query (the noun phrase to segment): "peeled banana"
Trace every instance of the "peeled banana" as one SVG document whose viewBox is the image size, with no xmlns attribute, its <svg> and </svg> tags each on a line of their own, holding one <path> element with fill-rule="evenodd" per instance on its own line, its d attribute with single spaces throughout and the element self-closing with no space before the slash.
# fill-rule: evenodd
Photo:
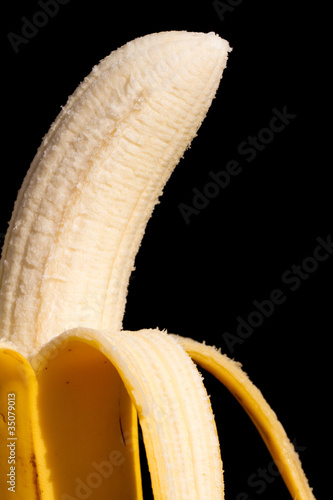
<svg viewBox="0 0 333 500">
<path fill-rule="evenodd" d="M 143 499 L 139 453 L 138 418 L 142 429 L 154 496 L 157 500 L 224 499 L 223 469 L 216 427 L 209 399 L 195 362 L 210 371 L 234 393 L 251 417 L 276 461 L 293 498 L 301 500 L 314 499 L 298 458 L 275 414 L 238 365 L 211 347 L 158 330 L 124 331 L 122 325 L 129 279 L 146 225 L 170 175 L 196 134 L 210 106 L 220 82 L 230 49 L 229 43 L 214 34 L 169 31 L 140 37 L 119 48 L 95 66 L 69 99 L 44 138 L 19 191 L 3 247 L 0 274 L 0 497 L 34 500 L 117 499 Z"/>
</svg>

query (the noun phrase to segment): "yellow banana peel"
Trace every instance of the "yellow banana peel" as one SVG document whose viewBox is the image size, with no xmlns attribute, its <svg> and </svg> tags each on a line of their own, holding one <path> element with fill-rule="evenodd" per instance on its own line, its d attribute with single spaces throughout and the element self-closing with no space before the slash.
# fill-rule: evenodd
<svg viewBox="0 0 333 500">
<path fill-rule="evenodd" d="M 196 363 L 213 373 L 239 400 L 257 427 L 279 468 L 293 499 L 304 500 L 314 499 L 298 457 L 275 414 L 238 364 L 211 347 L 159 330 L 123 331 L 122 326 L 129 276 L 148 220 L 167 180 L 199 129 L 218 88 L 230 49 L 229 44 L 215 34 L 170 31 L 148 35 L 131 41 L 102 60 L 71 96 L 44 138 L 19 191 L 2 251 L 0 282 L 0 497 L 5 500 L 15 498 L 21 500 L 138 499 L 143 498 L 140 467 L 138 419 L 141 425 L 155 499 L 167 500 L 224 499 L 223 469 L 216 426 L 209 399 Z"/>
</svg>

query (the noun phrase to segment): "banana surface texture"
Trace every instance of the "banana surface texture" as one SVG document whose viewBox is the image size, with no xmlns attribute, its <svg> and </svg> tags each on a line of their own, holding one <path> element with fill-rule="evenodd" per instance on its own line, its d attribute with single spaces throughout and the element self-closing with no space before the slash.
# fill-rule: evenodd
<svg viewBox="0 0 333 500">
<path fill-rule="evenodd" d="M 138 419 L 141 426 L 155 499 L 168 500 L 215 500 L 224 498 L 223 470 L 216 426 L 209 399 L 196 363 L 213 373 L 239 400 L 255 424 L 277 464 L 293 499 L 304 500 L 314 499 L 298 458 L 277 417 L 237 363 L 211 347 L 159 330 L 123 331 L 122 324 L 129 279 L 146 225 L 170 175 L 199 129 L 218 88 L 230 49 L 229 44 L 215 34 L 170 31 L 139 37 L 113 52 L 96 66 L 68 100 L 42 141 L 18 194 L 2 251 L 0 283 L 0 499 L 38 500 L 119 499 L 136 500 L 143 498 L 140 465 Z"/>
</svg>

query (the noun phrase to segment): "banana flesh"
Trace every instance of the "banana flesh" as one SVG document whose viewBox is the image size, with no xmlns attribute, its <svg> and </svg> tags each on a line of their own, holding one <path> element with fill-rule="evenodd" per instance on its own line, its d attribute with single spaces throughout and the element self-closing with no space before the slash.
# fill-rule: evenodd
<svg viewBox="0 0 333 500">
<path fill-rule="evenodd" d="M 122 324 L 129 278 L 147 222 L 168 178 L 198 131 L 218 88 L 230 49 L 228 43 L 216 35 L 173 31 L 153 34 L 132 41 L 112 53 L 97 65 L 70 98 L 55 120 L 37 152 L 19 192 L 5 240 L 0 266 L 0 496 L 6 500 L 12 493 L 3 479 L 9 471 L 7 444 L 9 431 L 8 396 L 15 394 L 15 439 L 15 485 L 17 498 L 36 500 L 115 499 L 139 500 L 143 497 L 141 480 L 137 417 L 141 425 L 155 499 L 224 499 L 223 469 L 214 417 L 201 377 L 192 360 L 209 370 L 225 383 L 245 407 L 274 457 L 284 465 L 283 476 L 293 497 L 302 500 L 314 500 L 296 455 L 274 413 L 242 372 L 213 349 L 157 330 L 123 331 Z"/>
<path fill-rule="evenodd" d="M 206 35 L 183 32 L 172 32 L 152 35 L 134 40 L 104 59 L 80 85 L 51 127 L 34 159 L 19 193 L 5 241 L 0 272 L 0 337 L 11 341 L 26 355 L 63 331 L 79 326 L 100 329 L 121 330 L 129 278 L 147 222 L 169 176 L 195 135 L 213 99 L 225 66 L 229 47 L 226 41 L 213 34 Z"/>
</svg>

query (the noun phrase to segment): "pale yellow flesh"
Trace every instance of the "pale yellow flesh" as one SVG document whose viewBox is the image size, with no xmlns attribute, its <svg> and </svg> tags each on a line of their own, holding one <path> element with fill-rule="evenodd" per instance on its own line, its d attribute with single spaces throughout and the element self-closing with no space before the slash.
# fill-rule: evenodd
<svg viewBox="0 0 333 500">
<path fill-rule="evenodd" d="M 129 278 L 147 222 L 168 178 L 196 134 L 216 93 L 228 55 L 229 44 L 216 35 L 182 32 L 166 32 L 140 38 L 119 49 L 103 60 L 82 83 L 61 112 L 43 141 L 20 190 L 5 241 L 0 268 L 0 338 L 11 341 L 27 355 L 59 333 L 77 326 L 121 330 Z"/>
<path fill-rule="evenodd" d="M 194 137 L 214 97 L 226 63 L 229 44 L 213 33 L 166 32 L 149 35 L 129 42 L 99 63 L 69 99 L 45 137 L 20 189 L 6 236 L 0 266 L 0 337 L 8 348 L 16 349 L 30 360 L 39 355 L 41 346 L 46 343 L 51 353 L 54 337 L 75 326 L 121 331 L 129 278 L 147 222 L 167 180 Z M 127 432 L 127 440 L 137 443 L 137 423 L 130 398 L 114 371 L 103 378 L 102 374 L 90 374 L 102 392 L 115 394 L 94 409 L 92 405 L 92 389 L 85 395 L 82 385 L 72 392 L 69 399 L 76 400 L 76 422 L 70 420 L 60 403 L 65 394 L 59 388 L 63 382 L 60 365 L 51 375 L 38 378 L 39 391 L 34 417 L 38 422 L 34 437 L 41 492 L 47 500 L 63 489 L 73 491 L 73 474 L 88 474 L 90 456 L 80 452 L 85 449 L 83 443 L 96 443 L 96 447 L 88 448 L 98 455 L 104 445 L 114 446 L 121 433 L 118 414 L 113 400 L 119 398 L 123 409 L 122 432 Z M 126 485 L 123 492 L 121 482 L 117 483 L 120 497 L 124 493 L 139 499 L 139 465 L 137 458 L 127 461 L 124 470 Z M 100 450 L 95 439 L 97 430 L 83 420 L 85 402 L 87 415 L 101 413 L 100 436 L 106 436 Z M 176 474 L 173 489 L 181 491 L 194 481 Z M 66 457 L 52 452 L 53 446 L 64 444 L 70 439 Z M 151 459 L 152 447 L 148 445 L 147 453 L 153 470 L 159 467 L 159 456 Z M 194 486 L 200 496 L 206 488 L 200 482 Z M 100 496 L 104 494 L 112 478 L 101 485 Z M 50 364 L 50 370 L 61 362 L 55 358 Z M 183 435 L 184 446 L 190 437 Z M 53 428 L 52 415 L 58 425 Z M 75 449 L 80 456 L 74 461 Z"/>
</svg>

